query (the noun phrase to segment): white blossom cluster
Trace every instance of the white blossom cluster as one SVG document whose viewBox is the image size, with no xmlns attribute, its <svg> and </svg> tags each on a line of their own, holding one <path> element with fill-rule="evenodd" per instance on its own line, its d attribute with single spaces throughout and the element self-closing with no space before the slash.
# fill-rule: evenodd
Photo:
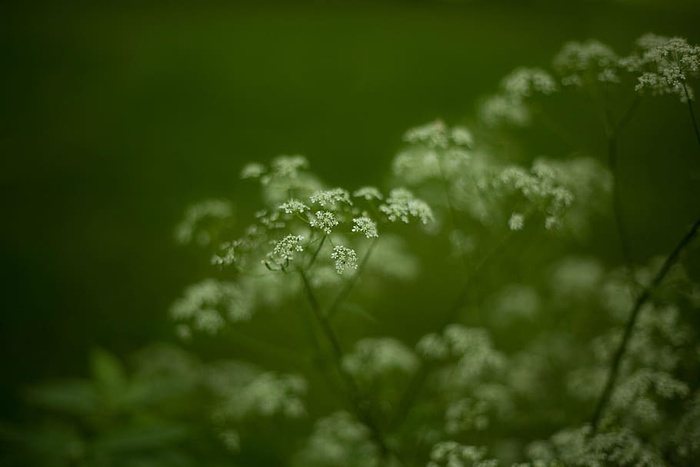
<svg viewBox="0 0 700 467">
<path fill-rule="evenodd" d="M 589 425 L 581 428 L 567 429 L 555 434 L 548 442 L 540 442 L 532 443 L 528 448 L 528 454 L 530 458 L 556 465 L 564 465 L 576 467 L 584 467 L 610 465 L 620 466 L 661 467 L 668 465 L 663 461 L 662 453 L 648 445 L 629 430 L 623 429 L 593 434 Z"/>
<path fill-rule="evenodd" d="M 337 244 L 333 249 L 330 257 L 335 263 L 335 267 L 338 274 L 343 274 L 347 268 L 356 269 L 358 268 L 357 260 L 358 260 L 356 252 L 351 248 Z"/>
<path fill-rule="evenodd" d="M 562 84 L 566 86 L 582 87 L 594 83 L 620 83 L 620 73 L 621 69 L 620 58 L 610 47 L 596 40 L 589 40 L 584 42 L 570 42 L 564 45 L 553 61 L 553 65 L 561 79 Z"/>
<path fill-rule="evenodd" d="M 312 433 L 304 446 L 294 459 L 293 465 L 300 467 L 312 466 L 327 467 L 380 467 L 378 449 L 371 440 L 369 429 L 348 413 L 343 411 L 339 411 L 318 420 L 315 425 Z"/>
<path fill-rule="evenodd" d="M 294 258 L 297 253 L 304 251 L 303 243 L 304 237 L 300 235 L 288 235 L 283 238 L 274 244 L 274 247 L 271 252 L 267 254 L 266 261 L 266 265 L 271 268 L 285 269 Z"/>
<path fill-rule="evenodd" d="M 481 328 L 470 328 L 456 324 L 451 324 L 446 327 L 443 333 L 439 334 L 433 333 L 427 335 L 420 339 L 416 346 L 418 354 L 429 360 L 436 360 L 457 359 L 454 370 L 454 376 L 467 385 L 482 375 L 488 370 L 497 370 L 503 367 L 505 363 L 505 358 L 501 353 L 494 349 L 488 332 Z"/>
<path fill-rule="evenodd" d="M 372 380 L 387 374 L 397 372 L 410 374 L 418 367 L 418 359 L 410 349 L 396 339 L 386 337 L 384 338 L 366 338 L 357 342 L 352 352 L 344 356 L 343 366 L 348 372 L 358 378 Z"/>
<path fill-rule="evenodd" d="M 436 444 L 432 448 L 429 461 L 426 467 L 497 467 L 499 463 L 494 459 L 485 459 L 486 448 L 460 444 L 454 441 L 444 441 Z"/>
<path fill-rule="evenodd" d="M 518 68 L 512 72 L 501 81 L 500 92 L 482 101 L 479 108 L 479 117 L 487 125 L 493 127 L 501 125 L 525 126 L 531 123 L 532 115 L 528 102 L 531 97 L 540 95 L 545 96 L 550 95 L 558 91 L 558 86 L 552 76 L 543 69 L 535 68 Z"/>
<path fill-rule="evenodd" d="M 280 374 L 265 371 L 239 387 L 230 387 L 228 393 L 217 412 L 217 417 L 226 420 L 241 421 L 249 417 L 261 417 L 268 418 L 278 415 L 289 418 L 298 418 L 307 415 L 303 399 L 307 390 L 307 384 L 305 379 L 298 375 Z"/>
<path fill-rule="evenodd" d="M 212 239 L 211 234 L 206 228 L 206 222 L 220 222 L 231 218 L 233 214 L 233 208 L 229 202 L 221 200 L 208 200 L 190 206 L 185 213 L 184 219 L 178 225 L 175 230 L 175 237 L 178 242 L 182 244 L 187 244 L 195 242 L 203 246 L 208 245 Z"/>
<path fill-rule="evenodd" d="M 421 184 L 433 180 L 449 180 L 458 172 L 467 170 L 470 157 L 470 151 L 474 145 L 474 139 L 470 130 L 462 126 L 448 127 L 441 121 L 436 121 L 408 130 L 404 136 L 404 140 L 410 145 L 395 157 L 392 168 L 395 176 L 403 183 L 410 185 Z"/>
<path fill-rule="evenodd" d="M 559 227 L 563 216 L 574 201 L 574 193 L 559 182 L 557 174 L 547 162 L 540 160 L 535 162 L 529 172 L 518 166 L 505 167 L 494 179 L 492 185 L 496 191 L 507 195 L 512 193 L 520 196 L 527 202 L 530 209 L 535 209 L 545 215 L 544 225 L 549 230 Z M 524 213 L 512 213 L 508 223 L 511 230 L 521 230 L 525 224 L 526 220 Z"/>
<path fill-rule="evenodd" d="M 379 206 L 380 211 L 385 214 L 391 222 L 401 221 L 405 223 L 409 223 L 410 218 L 416 218 L 423 224 L 427 224 L 433 220 L 433 212 L 429 205 L 424 201 L 415 197 L 408 189 L 399 188 L 391 191 L 384 204 Z"/>
<path fill-rule="evenodd" d="M 642 54 L 630 56 L 625 62 L 630 71 L 640 73 L 636 87 L 637 91 L 654 95 L 675 95 L 683 102 L 694 99 L 693 91 L 688 82 L 691 78 L 697 78 L 700 74 L 700 46 L 688 44 L 687 40 L 677 37 L 667 37 L 648 34 L 643 36 L 636 42 Z"/>
<path fill-rule="evenodd" d="M 221 330 L 227 322 L 233 323 L 250 319 L 253 311 L 253 304 L 248 293 L 235 283 L 224 282 L 213 279 L 207 279 L 190 286 L 184 291 L 184 296 L 177 300 L 171 308 L 171 316 L 177 321 L 188 323 L 196 330 L 211 333 L 215 333 Z"/>
</svg>

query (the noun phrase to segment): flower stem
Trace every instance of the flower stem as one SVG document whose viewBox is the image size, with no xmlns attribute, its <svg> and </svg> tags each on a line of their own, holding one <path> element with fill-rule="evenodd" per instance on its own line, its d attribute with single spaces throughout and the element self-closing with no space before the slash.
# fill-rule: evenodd
<svg viewBox="0 0 700 467">
<path fill-rule="evenodd" d="M 672 267 L 676 264 L 685 248 L 691 243 L 700 228 L 700 217 L 692 225 L 682 239 L 678 242 L 673 250 L 665 260 L 662 266 L 648 286 L 644 288 L 633 305 L 630 315 L 625 327 L 622 339 L 611 360 L 607 378 L 604 388 L 597 403 L 590 423 L 594 433 L 598 430 L 602 416 L 611 398 L 619 373 L 621 363 L 628 346 L 636 323 L 643 307 L 650 299 L 653 291 L 660 285 Z"/>
<path fill-rule="evenodd" d="M 323 334 L 330 345 L 333 357 L 335 368 L 343 383 L 351 406 L 357 417 L 369 430 L 373 440 L 379 449 L 381 457 L 385 459 L 393 458 L 403 465 L 397 454 L 389 447 L 376 419 L 369 409 L 366 401 L 352 376 L 344 368 L 342 364 L 344 353 L 340 342 L 327 317 L 323 311 L 304 270 L 300 269 L 299 271 L 303 284 L 305 293 L 315 320 L 319 325 Z"/>
<path fill-rule="evenodd" d="M 692 101 L 687 86 L 683 82 L 683 88 L 686 98 L 687 105 L 689 110 L 691 120 L 696 138 L 699 147 L 700 149 L 700 130 L 698 126 L 694 110 L 692 105 Z"/>
</svg>

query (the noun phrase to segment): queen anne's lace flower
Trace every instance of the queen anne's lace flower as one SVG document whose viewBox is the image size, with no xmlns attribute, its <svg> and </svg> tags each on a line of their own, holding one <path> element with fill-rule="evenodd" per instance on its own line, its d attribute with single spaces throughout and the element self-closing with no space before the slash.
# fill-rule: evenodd
<svg viewBox="0 0 700 467">
<path fill-rule="evenodd" d="M 229 218 L 233 215 L 233 209 L 230 203 L 222 200 L 208 200 L 193 205 L 188 208 L 185 214 L 185 218 L 176 228 L 175 233 L 175 237 L 177 241 L 183 244 L 188 244 L 194 241 L 202 245 L 208 245 L 211 239 L 211 235 L 205 230 L 201 229 L 203 223 L 208 220 L 221 220 Z"/>
<path fill-rule="evenodd" d="M 333 208 L 339 204 L 353 205 L 353 204 L 350 198 L 349 192 L 341 188 L 337 188 L 329 190 L 318 191 L 311 195 L 310 202 L 328 208 Z"/>
<path fill-rule="evenodd" d="M 304 241 L 304 236 L 294 235 L 288 235 L 276 243 L 272 251 L 267 256 L 266 264 L 276 266 L 280 268 L 285 268 L 294 257 L 295 253 L 303 251 L 303 247 L 300 243 Z"/>
<path fill-rule="evenodd" d="M 353 193 L 353 196 L 359 198 L 363 198 L 368 201 L 373 199 L 380 200 L 384 199 L 381 193 L 377 188 L 368 186 L 360 188 Z"/>
<path fill-rule="evenodd" d="M 353 221 L 354 225 L 351 232 L 358 232 L 363 234 L 368 238 L 378 238 L 377 225 L 373 220 L 368 217 L 364 216 L 358 218 L 354 218 Z"/>
<path fill-rule="evenodd" d="M 431 208 L 423 201 L 414 197 L 410 191 L 405 189 L 395 189 L 390 192 L 390 197 L 378 208 L 387 215 L 390 221 L 395 222 L 399 220 L 407 224 L 411 217 L 419 219 L 421 223 L 426 224 L 433 220 L 433 214 Z"/>
<path fill-rule="evenodd" d="M 311 209 L 307 205 L 300 201 L 296 200 L 289 200 L 279 206 L 279 210 L 283 211 L 287 214 L 294 214 L 298 213 L 300 214 Z"/>
<path fill-rule="evenodd" d="M 183 296 L 174 303 L 171 309 L 171 315 L 175 320 L 180 321 L 190 322 L 195 329 L 211 333 L 216 333 L 225 325 L 226 321 L 236 322 L 249 320 L 252 315 L 252 302 L 250 298 L 237 284 L 210 279 L 206 279 L 187 288 Z"/>
<path fill-rule="evenodd" d="M 689 98 L 695 98 L 687 82 L 690 78 L 697 77 L 700 72 L 700 46 L 689 45 L 685 39 L 676 37 L 670 38 L 653 35 L 645 35 L 636 42 L 643 51 L 641 56 L 637 56 L 626 62 L 632 70 L 641 72 L 635 89 L 639 92 L 655 95 L 671 94 L 679 97 L 684 102 Z"/>
<path fill-rule="evenodd" d="M 394 338 L 368 338 L 359 341 L 352 352 L 343 359 L 343 367 L 350 373 L 361 379 L 374 379 L 388 373 L 397 371 L 406 373 L 410 373 L 415 370 L 418 364 L 418 360 L 411 350 Z"/>
<path fill-rule="evenodd" d="M 323 231 L 327 234 L 331 234 L 333 228 L 337 226 L 339 222 L 336 215 L 331 212 L 327 211 L 316 211 L 315 216 L 310 219 L 309 224 L 312 227 L 317 228 Z"/>
<path fill-rule="evenodd" d="M 498 461 L 494 459 L 484 460 L 486 449 L 481 447 L 462 445 L 453 441 L 444 441 L 433 446 L 430 456 L 430 462 L 428 462 L 427 467 L 498 467 Z"/>
<path fill-rule="evenodd" d="M 332 250 L 331 257 L 335 262 L 336 271 L 342 275 L 347 268 L 358 269 L 357 260 L 358 260 L 356 252 L 352 249 L 341 245 L 337 245 Z"/>
<path fill-rule="evenodd" d="M 580 87 L 598 82 L 603 83 L 618 83 L 620 79 L 619 72 L 622 67 L 618 56 L 610 47 L 596 40 L 591 40 L 584 42 L 570 42 L 566 44 L 554 59 L 553 64 L 555 69 L 561 77 L 562 85 Z"/>
<path fill-rule="evenodd" d="M 516 231 L 521 230 L 524 226 L 524 221 L 525 219 L 523 214 L 519 213 L 513 213 L 510 218 L 508 223 L 510 230 Z"/>
</svg>

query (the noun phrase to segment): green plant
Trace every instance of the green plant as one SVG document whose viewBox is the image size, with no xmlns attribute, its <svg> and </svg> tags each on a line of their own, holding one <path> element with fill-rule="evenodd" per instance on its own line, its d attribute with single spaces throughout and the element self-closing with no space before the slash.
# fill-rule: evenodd
<svg viewBox="0 0 700 467">
<path fill-rule="evenodd" d="M 170 419 L 194 420 L 216 432 L 221 448 L 214 457 L 249 465 L 335 466 L 656 465 L 693 465 L 700 456 L 700 349 L 697 331 L 700 287 L 685 259 L 700 226 L 699 217 L 663 258 L 636 264 L 620 190 L 620 139 L 649 95 L 671 95 L 684 102 L 700 148 L 690 80 L 700 75 L 700 48 L 680 39 L 647 35 L 637 40 L 637 50 L 624 57 L 598 41 L 566 44 L 553 61 L 553 71 L 520 67 L 503 80 L 496 95 L 484 99 L 469 127 L 436 121 L 406 132 L 404 149 L 394 158 L 389 189 L 328 187 L 311 170 L 302 156 L 279 156 L 267 164 L 248 164 L 240 178 L 261 184 L 262 200 L 249 225 L 233 222 L 234 207 L 223 201 L 209 201 L 192 207 L 177 230 L 178 240 L 211 249 L 212 276 L 186 289 L 171 309 L 180 338 L 233 343 L 241 359 L 192 364 L 177 377 L 191 380 L 184 398 L 201 409 L 195 414 L 169 414 Z M 573 101 L 588 103 L 599 120 L 604 149 L 580 147 L 560 112 L 574 107 Z M 112 359 L 97 353 L 96 381 L 122 398 L 127 378 Z M 542 130 L 572 148 L 561 157 L 531 157 L 527 135 Z M 613 223 L 618 254 L 606 257 L 594 243 L 602 238 L 593 227 Z M 179 463 L 196 462 L 202 446 L 194 441 Z M 188 431 L 169 430 L 163 446 L 188 438 Z M 39 403 L 57 399 L 49 390 Z M 78 458 L 92 466 L 93 456 Z M 179 352 L 173 362 L 190 358 Z"/>
</svg>

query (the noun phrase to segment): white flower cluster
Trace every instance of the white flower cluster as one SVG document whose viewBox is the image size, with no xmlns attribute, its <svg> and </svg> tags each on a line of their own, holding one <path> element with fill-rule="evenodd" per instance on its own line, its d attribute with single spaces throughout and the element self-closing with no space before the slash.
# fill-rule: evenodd
<svg viewBox="0 0 700 467">
<path fill-rule="evenodd" d="M 321 189 L 321 184 L 313 175 L 308 172 L 309 162 L 305 157 L 298 155 L 282 155 L 273 159 L 268 167 L 258 163 L 252 163 L 245 166 L 242 170 L 240 175 L 242 179 L 258 179 L 263 189 L 263 197 L 268 204 L 272 206 L 279 205 L 288 201 L 291 193 L 298 198 L 307 196 L 312 193 Z"/>
<path fill-rule="evenodd" d="M 354 193 L 353 191 L 353 196 L 357 198 L 362 198 L 367 201 L 376 200 L 382 200 L 383 196 L 377 188 L 368 186 L 357 189 Z"/>
<path fill-rule="evenodd" d="M 333 228 L 339 225 L 339 221 L 334 213 L 327 211 L 317 211 L 314 217 L 310 217 L 309 224 L 311 227 L 317 228 L 329 235 L 332 233 Z"/>
<path fill-rule="evenodd" d="M 307 390 L 307 384 L 305 379 L 298 375 L 270 373 L 265 371 L 239 387 L 229 387 L 229 395 L 221 405 L 218 415 L 221 419 L 241 421 L 249 417 L 254 417 L 258 416 L 267 418 L 279 415 L 289 418 L 299 418 L 307 415 L 303 400 Z"/>
<path fill-rule="evenodd" d="M 432 210 L 427 203 L 415 197 L 408 189 L 398 188 L 391 191 L 389 196 L 385 203 L 379 206 L 380 211 L 387 215 L 388 219 L 392 222 L 401 221 L 408 224 L 411 217 L 419 219 L 422 224 L 427 224 L 434 220 Z"/>
<path fill-rule="evenodd" d="M 459 444 L 454 441 L 443 441 L 434 445 L 430 454 L 430 460 L 426 467 L 498 467 L 498 461 L 494 459 L 485 459 L 486 448 Z"/>
<path fill-rule="evenodd" d="M 554 79 L 544 70 L 537 68 L 517 68 L 502 80 L 499 93 L 484 100 L 479 106 L 479 115 L 484 123 L 490 126 L 506 125 L 525 126 L 531 122 L 531 113 L 526 100 L 536 95 L 550 95 L 558 91 L 558 87 Z"/>
<path fill-rule="evenodd" d="M 304 241 L 304 237 L 299 235 L 288 235 L 275 243 L 273 250 L 267 255 L 266 264 L 269 268 L 286 269 L 291 261 L 293 260 L 296 253 L 305 251 L 302 242 Z"/>
<path fill-rule="evenodd" d="M 700 46 L 690 45 L 685 39 L 676 37 L 671 38 L 649 34 L 641 37 L 636 43 L 642 50 L 641 55 L 634 55 L 628 58 L 625 62 L 631 71 L 641 72 L 635 89 L 642 93 L 649 93 L 653 95 L 677 95 L 683 103 L 688 99 L 695 99 L 692 90 L 688 84 L 688 79 L 697 77 L 700 73 Z"/>
<path fill-rule="evenodd" d="M 343 203 L 347 205 L 352 205 L 349 192 L 341 188 L 334 188 L 336 189 L 317 191 L 309 197 L 311 203 L 321 205 L 319 206 L 335 209 L 339 203 Z"/>
<path fill-rule="evenodd" d="M 505 357 L 499 352 L 494 349 L 488 333 L 484 328 L 470 328 L 456 324 L 448 325 L 442 334 L 429 334 L 420 339 L 416 346 L 418 354 L 429 360 L 444 360 L 452 358 L 457 358 L 454 375 L 459 378 L 462 383 L 468 384 L 488 370 L 496 370 L 502 368 L 505 363 Z"/>
<path fill-rule="evenodd" d="M 187 287 L 183 296 L 174 303 L 171 309 L 171 315 L 176 321 L 190 322 L 195 330 L 215 333 L 221 330 L 227 321 L 234 323 L 248 320 L 252 315 L 253 304 L 248 294 L 240 287 L 234 283 L 224 282 L 213 279 L 207 279 Z"/>
<path fill-rule="evenodd" d="M 211 233 L 206 230 L 205 223 L 225 220 L 231 218 L 233 214 L 233 209 L 230 203 L 222 200 L 208 200 L 190 206 L 185 213 L 184 219 L 178 225 L 175 230 L 175 237 L 178 242 L 182 244 L 188 244 L 194 241 L 203 246 L 209 244 L 211 240 Z"/>
<path fill-rule="evenodd" d="M 667 465 L 664 461 L 661 453 L 647 445 L 632 432 L 624 428 L 618 430 L 593 434 L 590 427 L 586 426 L 581 428 L 567 429 L 555 434 L 548 442 L 538 442 L 528 445 L 528 457 L 550 465 L 565 465 L 575 467 L 582 467 L 612 465 L 624 467 L 661 467 Z"/>
<path fill-rule="evenodd" d="M 620 83 L 621 60 L 610 47 L 596 40 L 590 40 L 585 42 L 570 42 L 564 45 L 560 52 L 554 58 L 553 65 L 560 77 L 563 85 L 568 86 L 580 87 L 597 82 L 602 83 Z"/>
<path fill-rule="evenodd" d="M 442 121 L 438 120 L 409 130 L 404 134 L 404 141 L 413 144 L 422 145 L 434 148 L 440 148 L 445 149 L 451 145 L 471 147 L 473 143 L 473 138 L 470 131 L 463 127 L 448 128 Z"/>
<path fill-rule="evenodd" d="M 559 226 L 563 215 L 573 202 L 574 194 L 568 189 L 559 183 L 557 173 L 550 165 L 543 161 L 536 161 L 529 172 L 520 167 L 516 166 L 507 167 L 498 174 L 492 183 L 493 188 L 499 192 L 506 193 L 516 193 L 523 197 L 531 206 L 545 214 L 545 226 L 548 230 Z M 524 214 L 516 213 L 510 216 L 509 224 L 510 230 L 521 230 L 526 220 Z"/>
<path fill-rule="evenodd" d="M 689 391 L 688 385 L 676 379 L 669 373 L 662 371 L 656 371 L 649 369 L 640 369 L 619 383 L 611 400 L 611 408 L 638 427 L 645 426 L 656 426 L 662 419 L 662 410 L 658 400 L 667 400 L 680 399 L 688 395 Z"/>
<path fill-rule="evenodd" d="M 311 209 L 307 205 L 300 201 L 292 199 L 280 205 L 278 209 L 285 212 L 287 214 L 301 214 Z"/>
<path fill-rule="evenodd" d="M 357 261 L 358 259 L 355 250 L 341 245 L 337 245 L 332 250 L 331 257 L 335 262 L 335 267 L 338 274 L 343 274 L 345 270 L 349 268 L 353 269 L 357 269 L 358 266 Z"/>
<path fill-rule="evenodd" d="M 345 411 L 339 411 L 317 421 L 313 431 L 306 444 L 294 459 L 293 466 L 298 467 L 314 466 L 355 467 L 380 467 L 378 449 L 371 440 L 369 429 Z"/>
<path fill-rule="evenodd" d="M 378 238 L 377 226 L 375 222 L 370 218 L 364 215 L 358 218 L 354 218 L 353 221 L 354 225 L 351 232 L 355 232 L 362 233 L 367 238 Z"/>
<path fill-rule="evenodd" d="M 395 372 L 404 373 L 412 373 L 418 365 L 418 360 L 412 351 L 399 341 L 393 338 L 366 338 L 357 342 L 352 352 L 346 355 L 343 360 L 343 367 L 351 374 L 358 378 L 373 380 L 387 374 Z"/>
<path fill-rule="evenodd" d="M 445 432 L 451 435 L 456 435 L 463 432 L 475 430 L 480 431 L 486 429 L 490 422 L 487 413 L 489 408 L 486 401 L 469 398 L 464 398 L 451 402 L 447 407 L 445 413 Z"/>
<path fill-rule="evenodd" d="M 423 126 L 411 129 L 405 135 L 403 139 L 411 145 L 395 157 L 392 168 L 393 172 L 401 182 L 410 185 L 415 185 L 432 180 L 447 180 L 457 173 L 467 170 L 470 157 L 469 150 L 474 146 L 474 140 L 472 134 L 467 128 L 459 126 L 448 128 L 441 120 Z"/>
</svg>

